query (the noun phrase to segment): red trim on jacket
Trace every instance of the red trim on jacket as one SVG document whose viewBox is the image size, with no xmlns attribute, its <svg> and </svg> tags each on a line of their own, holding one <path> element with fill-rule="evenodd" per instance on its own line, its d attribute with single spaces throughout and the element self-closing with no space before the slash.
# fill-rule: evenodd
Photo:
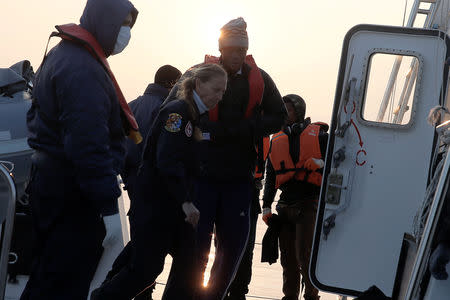
<svg viewBox="0 0 450 300">
<path fill-rule="evenodd" d="M 268 137 L 263 137 L 263 160 L 265 161 L 267 158 L 269 153 L 270 147 L 270 138 Z M 264 169 L 260 170 L 259 169 L 257 164 L 255 171 L 255 173 L 254 178 L 257 179 L 262 178 L 264 174 Z M 257 150 L 258 152 L 258 147 Z"/>
<path fill-rule="evenodd" d="M 246 112 L 244 117 L 247 119 L 251 117 L 254 111 L 255 107 L 261 104 L 264 90 L 264 81 L 262 77 L 261 73 L 252 56 L 253 55 L 247 55 L 245 59 L 245 63 L 250 66 L 250 71 L 248 76 L 249 90 L 249 102 L 247 106 Z M 219 105 L 216 105 L 213 109 L 209 110 L 209 119 L 212 121 L 218 121 L 219 115 Z M 209 55 L 205 55 L 204 63 L 211 63 L 220 64 L 220 59 L 221 58 Z"/>
<path fill-rule="evenodd" d="M 137 144 L 142 141 L 142 136 L 140 135 L 138 125 L 132 112 L 128 105 L 111 69 L 101 46 L 91 33 L 80 26 L 72 23 L 73 24 L 68 24 L 55 26 L 59 33 L 55 33 L 51 36 L 57 36 L 65 40 L 73 41 L 82 45 L 99 61 L 107 72 L 114 86 L 122 112 L 126 119 L 126 126 L 124 123 L 124 128 L 130 138 Z"/>
</svg>

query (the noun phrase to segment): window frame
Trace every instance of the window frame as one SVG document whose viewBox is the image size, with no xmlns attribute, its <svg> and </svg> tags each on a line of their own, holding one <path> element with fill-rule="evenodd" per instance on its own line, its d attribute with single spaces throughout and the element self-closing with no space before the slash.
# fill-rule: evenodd
<svg viewBox="0 0 450 300">
<path fill-rule="evenodd" d="M 364 58 L 364 62 L 361 86 L 360 92 L 357 98 L 357 109 L 356 116 L 358 121 L 362 124 L 368 126 L 402 129 L 407 129 L 412 127 L 415 121 L 415 116 L 417 107 L 417 103 L 421 89 L 424 60 L 421 54 L 415 51 L 407 50 L 383 48 L 374 48 L 369 50 L 367 54 Z M 405 124 L 397 124 L 364 119 L 363 114 L 363 107 L 367 98 L 368 84 L 369 83 L 370 69 L 372 62 L 372 57 L 376 54 L 385 54 L 397 56 L 399 55 L 413 57 L 417 59 L 419 63 L 413 98 L 410 107 L 411 112 L 409 121 Z"/>
</svg>

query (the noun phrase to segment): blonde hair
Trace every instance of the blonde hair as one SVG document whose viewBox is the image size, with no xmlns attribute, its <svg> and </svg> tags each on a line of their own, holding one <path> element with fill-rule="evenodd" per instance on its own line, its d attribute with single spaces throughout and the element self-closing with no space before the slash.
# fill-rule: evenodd
<svg viewBox="0 0 450 300">
<path fill-rule="evenodd" d="M 193 97 L 193 92 L 195 88 L 197 79 L 203 82 L 209 81 L 213 78 L 220 76 L 227 78 L 227 74 L 223 67 L 217 64 L 202 64 L 191 69 L 180 79 L 179 88 L 177 94 L 177 98 L 185 101 L 189 104 L 191 116 L 194 120 L 198 118 L 197 112 L 195 109 L 195 105 Z"/>
</svg>

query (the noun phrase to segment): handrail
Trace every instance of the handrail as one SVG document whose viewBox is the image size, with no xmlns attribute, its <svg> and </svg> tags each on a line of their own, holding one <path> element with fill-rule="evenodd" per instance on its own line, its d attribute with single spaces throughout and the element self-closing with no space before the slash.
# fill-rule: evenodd
<svg viewBox="0 0 450 300">
<path fill-rule="evenodd" d="M 12 178 L 8 169 L 4 165 L 0 163 L 0 204 L 3 204 L 3 201 L 7 201 L 6 206 L 1 205 L 7 209 L 4 214 L 5 218 L 0 221 L 0 228 L 4 226 L 4 230 L 0 230 L 3 233 L 1 237 L 0 262 L 0 300 L 3 300 L 5 296 L 6 283 L 7 277 L 7 269 L 9 258 L 10 245 L 12 236 L 14 219 L 15 209 L 16 191 L 14 182 Z M 7 188 L 4 190 L 5 186 Z M 4 196 L 3 191 L 5 194 Z"/>
</svg>

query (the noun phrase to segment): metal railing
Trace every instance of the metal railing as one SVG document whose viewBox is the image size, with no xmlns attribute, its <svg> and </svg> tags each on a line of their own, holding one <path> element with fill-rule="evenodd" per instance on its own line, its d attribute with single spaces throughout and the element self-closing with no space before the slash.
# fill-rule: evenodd
<svg viewBox="0 0 450 300">
<path fill-rule="evenodd" d="M 0 259 L 0 300 L 3 300 L 5 294 L 7 275 L 7 268 L 9 261 L 9 257 L 10 245 L 12 236 L 14 219 L 15 209 L 16 191 L 13 179 L 5 165 L 0 162 L 0 236 L 1 240 Z"/>
</svg>

